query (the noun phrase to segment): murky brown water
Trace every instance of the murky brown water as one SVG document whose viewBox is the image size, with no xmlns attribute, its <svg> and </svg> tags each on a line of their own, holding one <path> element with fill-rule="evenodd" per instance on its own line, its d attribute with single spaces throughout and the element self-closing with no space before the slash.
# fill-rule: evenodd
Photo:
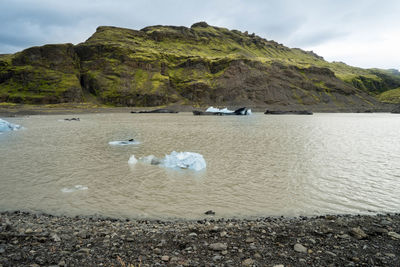
<svg viewBox="0 0 400 267">
<path fill-rule="evenodd" d="M 275 215 L 312 215 L 332 213 L 400 212 L 400 116 L 392 114 L 316 114 L 312 116 L 270 116 L 258 114 L 242 117 L 229 116 L 225 117 L 195 116 L 188 113 L 175 114 L 102 114 L 79 115 L 81 122 L 59 121 L 70 116 L 37 116 L 7 119 L 11 122 L 20 124 L 27 129 L 0 135 L 0 210 L 10 210 L 19 209 L 71 215 L 94 215 L 157 218 L 202 218 L 206 210 L 213 210 L 221 217 L 241 217 Z M 139 163 L 131 167 L 127 162 L 132 153 L 137 157 L 153 154 L 160 158 L 174 150 L 196 152 L 203 155 L 207 163 L 207 170 L 200 172 L 181 170 L 177 171 Z M 141 145 L 125 146 L 109 146 L 108 141 L 129 139 L 134 138 L 140 141 Z"/>
</svg>

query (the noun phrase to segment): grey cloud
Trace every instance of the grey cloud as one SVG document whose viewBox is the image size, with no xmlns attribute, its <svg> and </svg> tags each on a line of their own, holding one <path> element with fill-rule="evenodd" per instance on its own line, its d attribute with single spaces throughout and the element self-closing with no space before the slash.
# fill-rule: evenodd
<svg viewBox="0 0 400 267">
<path fill-rule="evenodd" d="M 48 43 L 81 42 L 88 39 L 98 25 L 109 25 L 137 29 L 152 25 L 177 25 L 190 26 L 193 22 L 206 21 L 210 24 L 231 29 L 253 32 L 265 38 L 293 47 L 306 47 L 323 44 L 346 37 L 350 38 L 360 34 L 377 34 L 382 27 L 400 28 L 398 17 L 400 11 L 400 1 L 394 0 L 349 0 L 283 0 L 279 1 L 271 0 L 152 0 L 73 0 L 65 1 L 43 0 L 1 0 L 2 14 L 0 18 L 0 53 L 10 53 L 35 45 L 42 45 Z"/>
</svg>

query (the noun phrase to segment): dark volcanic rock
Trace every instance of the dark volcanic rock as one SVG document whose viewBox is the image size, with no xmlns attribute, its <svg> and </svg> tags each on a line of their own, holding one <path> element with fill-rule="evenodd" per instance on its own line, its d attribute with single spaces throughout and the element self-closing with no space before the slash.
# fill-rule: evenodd
<svg viewBox="0 0 400 267">
<path fill-rule="evenodd" d="M 168 109 L 156 109 L 154 110 L 150 110 L 136 111 L 138 112 L 134 111 L 131 111 L 131 113 L 178 113 L 178 111 L 176 111 Z"/>
<path fill-rule="evenodd" d="M 400 114 L 400 106 L 397 106 L 396 108 L 391 111 L 391 113 L 398 114 Z"/>
<path fill-rule="evenodd" d="M 400 258 L 400 214 L 349 216 L 332 215 L 309 218 L 305 217 L 297 218 L 270 217 L 253 219 L 229 219 L 190 221 L 181 221 L 121 220 L 108 218 L 74 217 L 59 217 L 48 215 L 17 212 L 2 212 L 0 216 L 0 266 L 163 266 L 167 264 L 173 266 L 297 266 L 399 266 Z"/>
<path fill-rule="evenodd" d="M 264 114 L 275 115 L 313 115 L 313 112 L 304 110 L 300 111 L 282 111 L 278 110 L 276 111 L 266 110 Z"/>
</svg>

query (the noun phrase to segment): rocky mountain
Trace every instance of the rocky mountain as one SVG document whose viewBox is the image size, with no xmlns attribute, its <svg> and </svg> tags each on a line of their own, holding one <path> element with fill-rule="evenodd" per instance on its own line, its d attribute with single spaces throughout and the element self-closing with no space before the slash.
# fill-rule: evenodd
<svg viewBox="0 0 400 267">
<path fill-rule="evenodd" d="M 48 103 L 81 102 L 90 102 L 126 106 L 158 106 L 172 104 L 199 106 L 211 105 L 234 106 L 297 108 L 316 110 L 366 110 L 383 108 L 377 96 L 386 91 L 400 87 L 400 75 L 395 70 L 364 69 L 352 67 L 340 62 L 329 63 L 314 53 L 295 48 L 291 49 L 273 41 L 267 40 L 253 34 L 211 26 L 204 22 L 194 23 L 190 28 L 170 26 L 153 26 L 138 30 L 102 26 L 86 41 L 77 45 L 67 44 L 58 44 L 33 47 L 11 55 L 0 55 L 0 101 L 7 102 L 43 104 Z"/>
</svg>

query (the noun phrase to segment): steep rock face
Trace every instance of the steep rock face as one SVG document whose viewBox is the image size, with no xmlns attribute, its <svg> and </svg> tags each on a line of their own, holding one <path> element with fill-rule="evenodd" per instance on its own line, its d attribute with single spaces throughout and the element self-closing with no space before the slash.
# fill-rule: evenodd
<svg viewBox="0 0 400 267">
<path fill-rule="evenodd" d="M 16 54 L 0 56 L 0 101 L 32 103 L 53 103 L 95 100 L 103 103 L 127 106 L 155 106 L 173 103 L 196 105 L 234 105 L 261 106 L 270 105 L 283 106 L 305 106 L 309 109 L 317 108 L 330 110 L 350 108 L 360 108 L 369 109 L 378 108 L 380 104 L 372 95 L 400 86 L 400 80 L 392 71 L 368 70 L 350 67 L 342 63 L 328 63 L 316 54 L 298 49 L 290 49 L 273 41 L 269 41 L 252 34 L 210 26 L 204 22 L 194 24 L 191 28 L 168 26 L 155 26 L 147 27 L 139 31 L 113 27 L 99 27 L 93 35 L 85 42 L 75 46 L 71 44 L 51 45 L 30 48 Z"/>
<path fill-rule="evenodd" d="M 40 47 L 34 47 L 27 49 L 12 56 L 0 58 L 0 100 L 8 102 L 44 104 L 49 103 L 58 103 L 76 101 L 82 100 L 82 92 L 79 80 L 79 60 L 75 52 L 72 44 L 61 44 L 59 45 L 47 45 Z"/>
</svg>

